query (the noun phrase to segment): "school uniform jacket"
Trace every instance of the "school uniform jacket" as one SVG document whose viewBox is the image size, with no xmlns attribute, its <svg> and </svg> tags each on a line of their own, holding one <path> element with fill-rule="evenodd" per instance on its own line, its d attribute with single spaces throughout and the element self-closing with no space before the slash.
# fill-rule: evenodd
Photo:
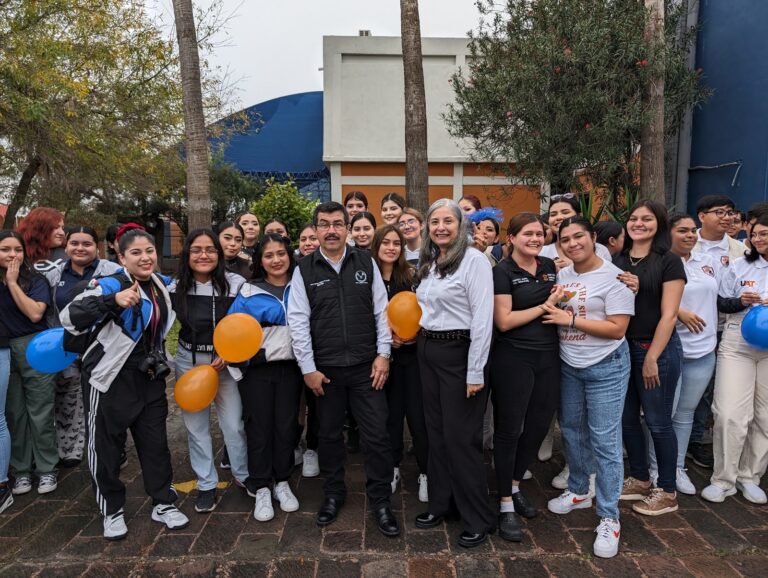
<svg viewBox="0 0 768 578">
<path fill-rule="evenodd" d="M 115 294 L 130 287 L 134 281 L 128 272 L 122 269 L 114 275 L 99 279 L 92 279 L 85 291 L 76 296 L 73 300 L 60 314 L 60 321 L 65 330 L 77 337 L 95 329 L 99 328 L 82 357 L 83 375 L 87 377 L 91 386 L 103 393 L 107 392 L 149 324 L 152 316 L 152 302 L 139 285 L 141 304 L 141 315 L 137 314 L 137 307 L 121 308 L 115 301 Z M 153 274 L 151 280 L 159 291 L 159 297 L 165 300 L 168 315 L 162 336 L 167 334 L 176 318 L 166 286 L 171 282 L 171 278 L 158 274 Z"/>
<path fill-rule="evenodd" d="M 46 312 L 46 317 L 49 327 L 60 327 L 59 316 L 60 312 L 56 304 L 56 295 L 67 260 L 44 272 L 44 275 L 51 286 L 52 296 L 51 306 L 49 306 Z M 104 259 L 100 259 L 91 278 L 105 277 L 115 274 L 123 268 L 118 264 Z M 79 286 L 79 284 L 75 286 L 75 291 Z"/>
</svg>

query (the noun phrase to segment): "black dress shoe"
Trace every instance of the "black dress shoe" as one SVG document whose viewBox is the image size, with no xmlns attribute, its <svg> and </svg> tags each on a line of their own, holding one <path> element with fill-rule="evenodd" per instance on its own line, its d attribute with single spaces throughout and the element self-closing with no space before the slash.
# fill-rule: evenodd
<svg viewBox="0 0 768 578">
<path fill-rule="evenodd" d="M 329 497 L 324 500 L 323 504 L 317 514 L 316 519 L 317 526 L 326 526 L 334 522 L 337 518 L 339 512 L 344 503 L 343 499 L 337 498 L 331 498 Z"/>
<path fill-rule="evenodd" d="M 430 529 L 439 526 L 443 521 L 443 517 L 434 515 L 428 512 L 424 512 L 416 517 L 415 522 L 416 527 L 420 529 Z"/>
<path fill-rule="evenodd" d="M 523 494 L 520 490 L 517 492 L 512 494 L 512 499 L 514 506 L 515 512 L 521 516 L 530 519 L 536 517 L 537 513 L 537 510 Z"/>
<path fill-rule="evenodd" d="M 83 459 L 73 458 L 68 458 L 64 459 L 59 459 L 58 467 L 66 469 L 75 467 L 79 466 Z"/>
<path fill-rule="evenodd" d="M 382 506 L 373 511 L 376 518 L 379 531 L 386 536 L 391 537 L 398 536 L 400 533 L 399 525 L 389 506 Z"/>
<path fill-rule="evenodd" d="M 488 538 L 488 533 L 473 533 L 465 531 L 459 535 L 458 542 L 459 546 L 466 548 L 473 548 L 478 546 L 484 543 Z"/>
<path fill-rule="evenodd" d="M 520 518 L 516 512 L 504 512 L 499 515 L 499 536 L 505 540 L 515 542 L 521 542 L 523 537 Z"/>
</svg>

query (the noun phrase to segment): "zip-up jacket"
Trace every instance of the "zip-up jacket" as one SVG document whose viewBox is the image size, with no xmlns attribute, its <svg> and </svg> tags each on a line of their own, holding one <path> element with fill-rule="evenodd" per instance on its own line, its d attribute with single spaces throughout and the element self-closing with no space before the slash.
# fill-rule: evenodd
<svg viewBox="0 0 768 578">
<path fill-rule="evenodd" d="M 125 364 L 134 349 L 139 342 L 152 317 L 152 302 L 139 285 L 141 304 L 141 314 L 136 313 L 137 307 L 123 308 L 116 303 L 115 294 L 130 287 L 134 281 L 128 272 L 122 269 L 114 275 L 98 279 L 92 279 L 86 290 L 80 293 L 60 314 L 60 321 L 65 330 L 77 337 L 97 329 L 82 358 L 82 375 L 87 375 L 89 383 L 100 392 L 105 393 Z M 167 307 L 168 315 L 162 334 L 164 340 L 175 319 L 169 294 L 166 288 L 172 280 L 164 275 L 153 274 L 151 280 Z"/>
<path fill-rule="evenodd" d="M 62 276 L 64 269 L 68 261 L 59 264 L 43 273 L 50 285 L 52 290 L 52 299 L 51 304 L 46 311 L 46 320 L 49 327 L 60 327 L 59 316 L 60 312 L 57 306 L 56 295 Z M 122 268 L 119 264 L 100 258 L 91 278 L 95 278 L 104 277 L 116 274 Z M 75 291 L 79 288 L 81 284 L 75 285 Z M 84 289 L 87 285 L 87 282 L 82 284 Z"/>
<path fill-rule="evenodd" d="M 250 281 L 243 284 L 238 295 L 228 313 L 245 313 L 255 318 L 262 325 L 263 335 L 263 342 L 260 350 L 251 360 L 251 364 L 279 361 L 295 360 L 289 328 L 287 322 L 287 316 L 288 300 L 290 292 L 290 281 L 285 288 L 282 302 L 276 297 L 258 286 L 255 281 Z"/>
</svg>

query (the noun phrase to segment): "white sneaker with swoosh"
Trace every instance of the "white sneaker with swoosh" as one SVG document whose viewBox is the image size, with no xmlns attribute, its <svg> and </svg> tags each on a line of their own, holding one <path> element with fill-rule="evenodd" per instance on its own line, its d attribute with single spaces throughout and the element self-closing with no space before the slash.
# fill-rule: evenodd
<svg viewBox="0 0 768 578">
<path fill-rule="evenodd" d="M 592 507 L 592 499 L 589 494 L 583 495 L 578 495 L 567 490 L 557 497 L 548 501 L 548 510 L 557 514 L 567 514 L 576 509 L 584 509 Z"/>
</svg>

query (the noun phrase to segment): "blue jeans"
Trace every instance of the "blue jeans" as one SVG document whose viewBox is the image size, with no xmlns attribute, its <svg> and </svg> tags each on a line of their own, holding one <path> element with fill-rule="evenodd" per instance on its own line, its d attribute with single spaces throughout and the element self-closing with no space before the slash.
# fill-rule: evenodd
<svg viewBox="0 0 768 578">
<path fill-rule="evenodd" d="M 709 424 L 713 421 L 712 406 L 713 402 L 715 377 L 713 370 L 712 376 L 705 390 L 695 411 L 693 425 L 688 443 L 702 443 L 705 433 L 709 429 Z M 722 331 L 717 331 L 717 342 L 716 351 L 722 338 Z M 711 443 L 711 439 L 708 443 Z"/>
<path fill-rule="evenodd" d="M 566 459 L 570 468 L 569 491 L 581 495 L 587 494 L 589 490 L 589 475 L 596 471 L 597 516 L 619 519 L 618 503 L 620 498 L 623 480 L 622 432 L 617 416 L 622 412 L 630 374 L 630 356 L 626 341 L 617 349 L 595 365 L 579 369 L 562 362 L 561 371 L 561 402 L 560 423 Z"/>
<path fill-rule="evenodd" d="M 643 344 L 634 341 L 630 342 L 631 374 L 622 420 L 624 442 L 627 452 L 631 476 L 641 481 L 646 481 L 650 479 L 645 438 L 640 419 L 640 411 L 642 407 L 646 425 L 651 433 L 658 462 L 659 475 L 657 486 L 668 492 L 676 492 L 676 473 L 678 448 L 677 439 L 672 424 L 672 418 L 675 395 L 681 370 L 682 356 L 682 348 L 679 338 L 675 331 L 657 361 L 660 385 L 650 389 L 646 388 L 643 381 L 642 370 L 647 352 Z"/>
<path fill-rule="evenodd" d="M 245 430 L 242 418 L 242 405 L 237 382 L 232 378 L 226 368 L 219 373 L 219 387 L 214 401 L 219 423 L 230 460 L 233 477 L 244 482 L 248 476 Z M 180 411 L 188 433 L 188 441 L 191 465 L 198 479 L 198 490 L 215 489 L 219 480 L 214 461 L 212 438 L 210 428 L 210 418 L 211 406 L 198 412 Z M 192 353 L 183 347 L 178 347 L 176 361 L 176 371 L 177 379 L 192 368 Z M 196 353 L 197 366 L 211 363 L 211 353 Z"/>
<path fill-rule="evenodd" d="M 11 450 L 11 440 L 5 416 L 6 397 L 9 383 L 10 365 L 10 350 L 7 346 L 0 348 L 0 483 L 7 482 Z"/>
</svg>

